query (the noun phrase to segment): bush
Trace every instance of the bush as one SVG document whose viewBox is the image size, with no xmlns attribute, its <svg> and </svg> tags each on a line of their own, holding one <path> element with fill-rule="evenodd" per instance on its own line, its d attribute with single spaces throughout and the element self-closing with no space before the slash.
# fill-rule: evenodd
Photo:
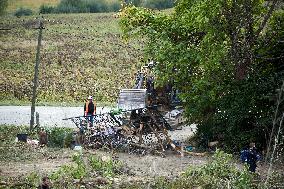
<svg viewBox="0 0 284 189">
<path fill-rule="evenodd" d="M 116 12 L 120 10 L 121 4 L 118 2 L 114 2 L 110 5 L 109 6 L 110 12 Z"/>
<path fill-rule="evenodd" d="M 172 0 L 146 0 L 148 1 L 144 1 L 142 4 L 143 7 L 154 9 L 161 9 L 172 8 L 174 5 L 174 1 Z"/>
<path fill-rule="evenodd" d="M 172 8 L 174 6 L 174 2 L 176 1 L 173 0 L 126 0 L 125 2 L 128 4 L 130 4 L 138 7 L 139 6 L 152 9 L 161 9 Z"/>
<path fill-rule="evenodd" d="M 114 12 L 119 10 L 120 9 L 120 5 L 118 1 L 112 0 L 114 1 L 96 0 L 75 0 L 77 1 L 71 0 L 61 0 L 57 7 L 55 8 L 54 12 L 59 13 L 86 13 L 91 12 L 89 13 L 106 12 Z"/>
<path fill-rule="evenodd" d="M 232 155 L 227 154 L 222 151 L 217 150 L 213 156 L 213 160 L 200 167 L 195 166 L 189 167 L 183 175 L 179 178 L 173 181 L 168 181 L 161 178 L 155 182 L 153 188 L 197 188 L 253 188 L 253 175 L 249 172 L 247 168 L 245 168 L 242 170 L 238 169 L 232 162 Z"/>
<path fill-rule="evenodd" d="M 85 2 L 87 7 L 89 8 L 89 12 L 93 13 L 100 12 L 108 12 L 110 9 L 104 0 L 86 0 Z"/>
<path fill-rule="evenodd" d="M 32 10 L 28 8 L 19 7 L 21 8 L 19 8 L 15 11 L 14 16 L 20 17 L 23 16 L 29 16 L 33 14 Z"/>
<path fill-rule="evenodd" d="M 44 4 L 40 6 L 39 11 L 40 14 L 50 14 L 55 12 L 55 7 L 47 5 L 44 5 Z"/>
<path fill-rule="evenodd" d="M 80 13 L 89 12 L 89 10 L 86 6 L 86 5 L 85 1 L 81 0 L 61 0 L 57 7 L 56 8 L 56 12 L 59 13 Z"/>
<path fill-rule="evenodd" d="M 222 151 L 217 150 L 213 156 L 212 160 L 201 166 L 191 166 L 180 176 L 176 179 L 170 181 L 168 178 L 160 177 L 149 183 L 132 184 L 132 185 L 124 186 L 124 188 L 152 188 L 161 189 L 159 188 L 167 189 L 171 189 L 173 188 L 178 189 L 182 189 L 186 188 L 191 189 L 201 188 L 205 189 L 222 188 L 233 188 L 240 189 L 257 188 L 258 183 L 255 183 L 253 174 L 250 173 L 246 167 L 243 169 L 239 169 L 232 161 L 232 154 L 227 154 Z"/>
<path fill-rule="evenodd" d="M 73 129 L 69 128 L 61 128 L 53 127 L 55 128 L 50 128 L 47 130 L 48 136 L 48 146 L 53 147 L 70 147 L 72 142 L 72 137 Z"/>
<path fill-rule="evenodd" d="M 64 165 L 60 167 L 60 169 L 50 175 L 50 179 L 54 184 L 54 188 L 79 188 L 84 187 L 88 188 L 84 182 L 79 183 L 74 185 L 74 179 L 80 179 L 81 181 L 85 180 L 89 180 L 89 185 L 94 186 L 94 184 L 99 185 L 111 184 L 111 181 L 114 176 L 118 175 L 123 164 L 119 161 L 116 161 L 111 158 L 106 156 L 102 157 L 94 156 L 89 156 L 86 160 L 81 154 L 74 154 L 73 159 L 72 157 L 73 164 Z M 102 177 L 101 183 L 96 183 L 95 179 L 93 179 L 93 176 L 98 177 Z M 109 188 L 108 186 L 104 188 Z M 92 188 L 94 187 L 89 187 Z"/>
<path fill-rule="evenodd" d="M 232 161 L 232 154 L 227 154 L 222 151 L 217 150 L 213 156 L 213 160 L 200 167 L 191 167 L 184 173 L 183 177 L 193 186 L 202 186 L 202 188 L 223 188 L 223 186 L 228 186 L 228 188 L 251 188 L 253 181 L 253 175 L 249 172 L 247 168 L 242 169 L 244 170 L 239 170 L 236 165 Z"/>
</svg>

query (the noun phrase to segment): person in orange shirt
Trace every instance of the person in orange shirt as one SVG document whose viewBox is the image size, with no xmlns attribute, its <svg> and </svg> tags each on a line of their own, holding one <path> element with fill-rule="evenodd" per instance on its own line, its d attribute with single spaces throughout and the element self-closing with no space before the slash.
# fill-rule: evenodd
<svg viewBox="0 0 284 189">
<path fill-rule="evenodd" d="M 91 127 L 93 126 L 93 122 L 94 114 L 96 114 L 96 106 L 93 101 L 93 97 L 91 96 L 90 95 L 87 99 L 87 101 L 84 106 L 84 116 L 88 116 L 88 120 L 90 121 L 90 125 Z"/>
</svg>

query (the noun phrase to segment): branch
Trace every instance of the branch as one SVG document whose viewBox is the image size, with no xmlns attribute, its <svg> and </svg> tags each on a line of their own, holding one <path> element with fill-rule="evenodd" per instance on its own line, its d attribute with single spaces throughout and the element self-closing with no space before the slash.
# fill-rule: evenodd
<svg viewBox="0 0 284 189">
<path fill-rule="evenodd" d="M 272 154 L 269 165 L 269 167 L 265 183 L 266 186 L 269 179 L 271 172 L 273 164 L 273 160 L 276 149 L 280 134 L 281 128 L 283 121 L 284 117 L 284 113 L 283 113 L 281 118 L 280 123 L 277 134 L 275 138 L 275 141 Z"/>
<path fill-rule="evenodd" d="M 262 30 L 263 30 L 272 14 L 276 6 L 277 0 L 273 0 L 268 12 L 264 17 L 263 21 L 260 26 L 258 30 L 257 30 L 255 35 L 255 39 L 258 38 L 259 35 Z"/>
<path fill-rule="evenodd" d="M 258 56 L 255 57 L 258 58 L 265 60 L 276 60 L 284 58 L 284 55 L 277 57 L 269 58 Z"/>
<path fill-rule="evenodd" d="M 277 118 L 279 107 L 281 102 L 282 92 L 284 92 L 284 81 L 281 87 L 277 101 L 277 103 L 276 110 L 274 115 L 273 124 L 270 136 L 269 142 L 267 147 L 267 151 L 265 159 L 265 162 L 267 162 L 269 156 L 270 150 L 271 145 L 274 134 L 275 127 L 277 122 Z"/>
</svg>

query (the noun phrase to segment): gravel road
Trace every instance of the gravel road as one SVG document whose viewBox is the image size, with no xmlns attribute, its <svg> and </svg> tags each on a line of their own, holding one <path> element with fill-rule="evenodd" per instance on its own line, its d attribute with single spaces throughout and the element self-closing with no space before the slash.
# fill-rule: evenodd
<svg viewBox="0 0 284 189">
<path fill-rule="evenodd" d="M 40 125 L 46 127 L 67 127 L 76 128 L 75 124 L 70 120 L 62 120 L 65 118 L 74 117 L 83 115 L 83 107 L 59 107 L 41 106 L 37 106 L 36 110 L 39 114 Z M 29 125 L 30 121 L 30 106 L 0 106 L 0 124 L 15 125 L 19 126 L 22 125 Z M 187 138 L 194 135 L 195 130 L 196 132 L 196 127 L 195 123 L 190 125 L 181 127 L 182 130 L 168 131 L 169 136 L 174 140 L 186 141 Z M 104 113 L 110 111 L 110 107 L 97 107 L 97 113 Z"/>
<path fill-rule="evenodd" d="M 72 117 L 79 116 L 83 115 L 83 107 L 58 107 L 42 106 L 38 106 L 35 111 L 39 113 L 39 119 L 41 126 L 47 126 L 70 127 L 75 127 L 74 123 L 71 122 L 73 121 L 67 120 L 63 120 L 61 119 Z M 0 124 L 17 125 L 17 126 L 22 125 L 29 125 L 30 121 L 31 106 L 0 106 Z M 107 108 L 97 107 L 97 113 L 101 113 L 108 112 L 111 108 Z"/>
</svg>

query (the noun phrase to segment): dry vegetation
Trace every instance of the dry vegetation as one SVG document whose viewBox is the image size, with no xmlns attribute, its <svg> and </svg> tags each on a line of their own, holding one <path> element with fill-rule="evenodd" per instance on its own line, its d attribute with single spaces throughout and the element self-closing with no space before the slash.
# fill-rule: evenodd
<svg viewBox="0 0 284 189">
<path fill-rule="evenodd" d="M 54 5 L 58 4 L 60 0 L 9 0 L 8 3 L 8 12 L 11 12 L 16 10 L 17 8 L 22 7 L 26 7 L 31 9 L 36 10 L 43 4 L 50 5 Z"/>
<path fill-rule="evenodd" d="M 118 20 L 113 13 L 91 14 L 44 15 L 44 26 L 41 56 L 39 85 L 38 102 L 78 102 L 83 100 L 86 96 L 90 94 L 94 95 L 97 100 L 103 102 L 115 102 L 120 88 L 132 87 L 133 79 L 142 55 L 142 51 L 140 49 L 143 44 L 139 42 L 124 43 L 121 38 L 121 33 L 119 29 Z M 35 16 L 17 18 L 8 16 L 0 21 L 0 28 L 10 28 L 11 30 L 0 31 L 0 101 L 9 101 L 13 100 L 28 101 L 31 96 L 32 88 L 31 90 L 34 68 L 36 47 L 37 43 L 38 30 L 33 29 L 38 26 L 38 21 Z"/>
</svg>

